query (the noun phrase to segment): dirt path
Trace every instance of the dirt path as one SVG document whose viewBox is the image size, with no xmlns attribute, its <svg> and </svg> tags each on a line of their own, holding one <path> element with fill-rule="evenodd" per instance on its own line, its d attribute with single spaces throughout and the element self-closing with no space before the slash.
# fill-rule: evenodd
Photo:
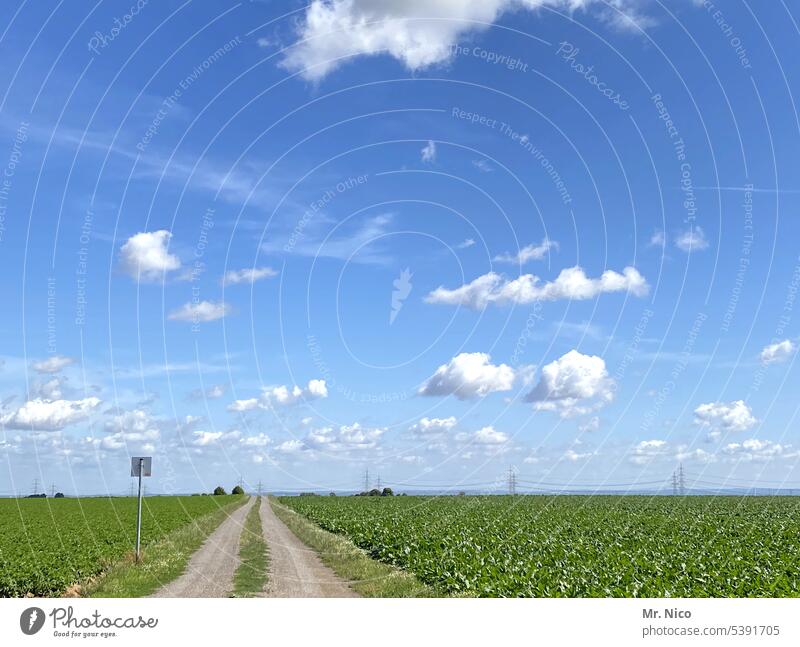
<svg viewBox="0 0 800 647">
<path fill-rule="evenodd" d="M 270 562 L 266 597 L 310 598 L 315 597 L 333 598 L 342 597 L 359 597 L 351 588 L 329 568 L 322 563 L 316 552 L 301 542 L 274 513 L 267 497 L 263 497 L 261 508 L 261 518 L 264 534 L 269 547 L 269 558 Z"/>
<path fill-rule="evenodd" d="M 251 497 L 246 503 L 231 513 L 192 556 L 183 575 L 156 591 L 151 597 L 186 598 L 227 597 L 233 588 L 233 578 L 239 563 L 238 553 L 239 539 L 246 515 L 254 503 L 255 498 Z"/>
</svg>

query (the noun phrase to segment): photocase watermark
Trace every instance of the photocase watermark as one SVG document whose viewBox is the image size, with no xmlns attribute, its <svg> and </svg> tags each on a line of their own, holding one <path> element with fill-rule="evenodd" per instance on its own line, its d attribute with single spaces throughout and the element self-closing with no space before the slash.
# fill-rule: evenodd
<svg viewBox="0 0 800 647">
<path fill-rule="evenodd" d="M 656 92 L 651 98 L 660 119 L 663 123 L 669 138 L 672 143 L 675 156 L 680 165 L 680 187 L 683 194 L 683 201 L 682 205 L 686 213 L 684 222 L 691 225 L 696 220 L 697 212 L 696 197 L 692 174 L 692 166 L 687 157 L 687 147 L 661 95 Z"/>
<path fill-rule="evenodd" d="M 751 263 L 750 257 L 754 240 L 753 225 L 753 185 L 748 183 L 745 187 L 743 207 L 744 213 L 743 234 L 742 245 L 740 251 L 739 265 L 730 297 L 722 320 L 721 331 L 728 332 L 737 308 L 745 278 Z"/>
<path fill-rule="evenodd" d="M 600 80 L 594 70 L 594 65 L 587 66 L 578 61 L 578 56 L 581 50 L 567 41 L 563 41 L 559 43 L 559 47 L 556 52 L 571 68 L 576 73 L 581 76 L 594 87 L 604 96 L 621 110 L 625 111 L 629 110 L 629 106 L 628 101 L 623 99 L 620 93 L 607 85 L 604 81 Z"/>
<path fill-rule="evenodd" d="M 292 252 L 300 240 L 305 236 L 304 232 L 310 221 L 335 199 L 338 195 L 346 192 L 353 188 L 364 185 L 368 180 L 368 175 L 365 174 L 347 178 L 339 182 L 333 187 L 326 189 L 323 193 L 321 197 L 310 203 L 300 219 L 295 226 L 286 243 L 283 248 L 285 252 Z"/>
<path fill-rule="evenodd" d="M 0 242 L 2 242 L 5 236 L 8 201 L 16 169 L 22 159 L 22 147 L 28 137 L 28 129 L 30 125 L 28 122 L 21 121 L 16 130 L 11 152 L 9 158 L 2 175 L 2 180 L 0 183 Z"/>
<path fill-rule="evenodd" d="M 191 330 L 194 333 L 198 333 L 200 329 L 201 318 L 197 307 L 201 302 L 199 278 L 205 268 L 204 256 L 208 245 L 209 232 L 214 226 L 215 209 L 208 207 L 202 218 L 198 237 L 198 241 L 195 247 L 193 263 L 189 272 L 189 279 L 192 283 L 191 292 L 191 303 L 195 307 L 193 312 Z"/>
<path fill-rule="evenodd" d="M 56 279 L 53 275 L 47 278 L 46 302 L 47 326 L 47 348 L 49 354 L 54 355 L 57 353 L 56 315 Z"/>
<path fill-rule="evenodd" d="M 88 43 L 88 49 L 98 55 L 100 51 L 110 45 L 135 18 L 148 3 L 148 0 L 138 0 L 135 4 L 130 7 L 129 11 L 120 18 L 116 17 L 113 22 L 114 26 L 106 33 L 95 31 Z"/>
<path fill-rule="evenodd" d="M 83 221 L 81 225 L 79 239 L 79 246 L 77 254 L 78 258 L 76 269 L 76 282 L 75 315 L 74 321 L 77 326 L 85 326 L 87 307 L 87 281 L 89 266 L 89 248 L 94 220 L 94 213 L 90 207 L 84 215 Z"/>
<path fill-rule="evenodd" d="M 215 63 L 222 57 L 242 43 L 240 36 L 236 36 L 218 49 L 193 68 L 192 72 L 181 80 L 170 95 L 163 100 L 159 108 L 136 147 L 140 152 L 144 152 L 158 132 L 162 124 L 183 94 Z"/>
<path fill-rule="evenodd" d="M 701 0 L 701 4 L 717 25 L 724 36 L 727 37 L 729 45 L 734 51 L 742 67 L 746 69 L 752 69 L 752 65 L 749 58 L 747 49 L 743 46 L 742 39 L 736 34 L 732 25 L 728 23 L 722 10 L 716 8 L 715 4 L 709 0 Z"/>
<path fill-rule="evenodd" d="M 619 384 L 625 376 L 628 367 L 635 359 L 640 347 L 642 340 L 651 320 L 655 314 L 653 310 L 646 308 L 642 314 L 634 327 L 634 334 L 627 346 L 622 359 L 614 374 L 614 379 L 611 391 L 616 392 Z"/>
<path fill-rule="evenodd" d="M 411 282 L 412 274 L 408 267 L 400 273 L 398 278 L 393 281 L 393 290 L 391 296 L 391 307 L 389 321 L 390 325 L 392 325 L 403 306 L 405 301 L 411 293 L 413 286 Z"/>
<path fill-rule="evenodd" d="M 501 66 L 511 71 L 528 72 L 528 63 L 519 58 L 506 55 L 478 46 L 471 47 L 457 44 L 450 47 L 451 56 L 470 57 L 478 59 L 488 64 Z"/>
<path fill-rule="evenodd" d="M 43 629 L 48 615 L 52 621 L 53 637 L 66 638 L 107 638 L 119 635 L 118 630 L 144 630 L 156 628 L 160 622 L 158 618 L 138 616 L 107 616 L 96 610 L 92 614 L 85 616 L 77 616 L 72 606 L 66 607 L 56 607 L 46 614 L 40 607 L 31 607 L 24 610 L 20 616 L 20 629 L 26 635 L 34 635 Z"/>
<path fill-rule="evenodd" d="M 409 399 L 413 394 L 406 391 L 380 392 L 379 393 L 363 392 L 352 389 L 338 382 L 324 357 L 322 345 L 314 333 L 307 335 L 306 342 L 313 364 L 321 379 L 325 380 L 328 390 L 334 390 L 341 396 L 355 403 L 368 404 L 375 404 L 404 401 Z"/>
<path fill-rule="evenodd" d="M 510 362 L 512 367 L 516 368 L 520 365 L 522 356 L 524 355 L 527 349 L 528 342 L 532 337 L 537 325 L 544 320 L 542 313 L 543 307 L 541 301 L 534 302 L 526 320 L 525 325 L 518 338 L 513 351 Z"/>
<path fill-rule="evenodd" d="M 669 378 L 659 390 L 653 396 L 653 405 L 644 415 L 640 428 L 644 432 L 648 432 L 659 415 L 663 406 L 667 399 L 677 387 L 678 380 L 685 371 L 693 354 L 695 345 L 703 325 L 708 318 L 705 313 L 699 312 L 696 316 L 682 349 L 678 360 L 670 373 Z"/>
<path fill-rule="evenodd" d="M 509 124 L 500 120 L 475 112 L 468 111 L 454 106 L 451 111 L 451 116 L 456 119 L 467 121 L 471 123 L 480 125 L 496 131 L 512 140 L 533 156 L 535 160 L 539 163 L 553 183 L 561 198 L 563 204 L 567 205 L 571 203 L 572 199 L 564 181 L 552 163 L 542 150 L 535 146 L 529 136 L 516 130 Z"/>
</svg>

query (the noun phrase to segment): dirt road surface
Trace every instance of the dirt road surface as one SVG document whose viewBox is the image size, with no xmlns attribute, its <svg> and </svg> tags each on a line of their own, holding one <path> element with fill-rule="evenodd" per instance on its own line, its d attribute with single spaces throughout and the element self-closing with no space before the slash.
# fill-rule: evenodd
<svg viewBox="0 0 800 647">
<path fill-rule="evenodd" d="M 269 573 L 265 596 L 270 597 L 306 598 L 317 597 L 325 598 L 358 597 L 356 593 L 328 567 L 323 564 L 315 552 L 300 541 L 273 512 L 267 497 L 263 497 L 261 508 L 261 518 L 264 535 L 269 547 Z"/>
<path fill-rule="evenodd" d="M 158 590 L 150 597 L 184 598 L 228 597 L 233 588 L 233 577 L 240 562 L 238 555 L 240 534 L 247 514 L 256 499 L 251 496 L 247 503 L 233 511 L 207 539 L 191 558 L 183 575 Z"/>
</svg>

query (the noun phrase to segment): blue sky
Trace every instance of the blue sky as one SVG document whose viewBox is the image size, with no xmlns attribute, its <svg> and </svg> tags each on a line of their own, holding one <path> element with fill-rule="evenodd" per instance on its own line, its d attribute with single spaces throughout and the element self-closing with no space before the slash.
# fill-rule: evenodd
<svg viewBox="0 0 800 647">
<path fill-rule="evenodd" d="M 665 484 L 678 464 L 704 482 L 799 484 L 795 357 L 799 323 L 793 308 L 800 283 L 797 162 L 800 122 L 796 109 L 798 12 L 785 3 L 620 0 L 350 1 L 204 3 L 140 2 L 130 5 L 13 2 L 0 31 L 4 67 L 0 71 L 0 257 L 6 308 L 0 317 L 1 493 L 29 492 L 33 478 L 71 493 L 128 491 L 128 456 L 154 455 L 150 492 L 200 491 L 239 479 L 278 489 L 356 489 L 366 468 L 389 484 L 502 490 L 510 465 L 528 483 Z"/>
</svg>

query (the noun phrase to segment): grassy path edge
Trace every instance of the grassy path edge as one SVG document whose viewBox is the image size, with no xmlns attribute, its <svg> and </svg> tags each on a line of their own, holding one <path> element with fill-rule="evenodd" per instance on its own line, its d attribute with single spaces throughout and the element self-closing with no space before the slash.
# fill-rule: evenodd
<svg viewBox="0 0 800 647">
<path fill-rule="evenodd" d="M 239 541 L 239 553 L 240 563 L 234 576 L 234 589 L 232 593 L 232 597 L 253 597 L 263 592 L 267 581 L 268 557 L 268 546 L 264 538 L 261 520 L 261 507 L 264 503 L 260 495 L 248 513 L 242 529 Z"/>
<path fill-rule="evenodd" d="M 230 514 L 248 501 L 250 497 L 242 496 L 240 500 L 231 502 L 217 510 L 193 520 L 185 526 L 170 533 L 143 549 L 143 558 L 139 564 L 135 563 L 132 553 L 112 565 L 103 573 L 88 583 L 78 587 L 81 597 L 121 597 L 132 598 L 150 595 L 164 585 L 182 575 L 192 555 L 203 543 L 206 539 Z"/>
<path fill-rule="evenodd" d="M 275 498 L 269 496 L 268 501 L 277 517 L 305 544 L 316 551 L 323 562 L 339 576 L 347 581 L 353 590 L 365 597 L 442 597 L 441 593 L 421 582 L 412 574 L 390 565 L 374 560 L 363 550 L 344 537 L 324 530 L 305 517 L 278 502 Z"/>
</svg>

